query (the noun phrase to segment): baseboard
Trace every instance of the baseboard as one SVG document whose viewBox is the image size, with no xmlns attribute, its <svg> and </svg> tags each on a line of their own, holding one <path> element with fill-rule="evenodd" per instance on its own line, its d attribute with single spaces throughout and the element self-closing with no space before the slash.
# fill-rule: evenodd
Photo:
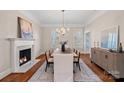
<svg viewBox="0 0 124 93">
<path fill-rule="evenodd" d="M 0 80 L 5 77 L 11 73 L 11 69 L 10 68 L 0 73 Z"/>
</svg>

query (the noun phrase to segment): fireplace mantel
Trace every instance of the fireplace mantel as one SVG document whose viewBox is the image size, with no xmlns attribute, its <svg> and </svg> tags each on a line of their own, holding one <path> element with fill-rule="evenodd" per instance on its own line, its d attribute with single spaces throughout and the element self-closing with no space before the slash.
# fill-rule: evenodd
<svg viewBox="0 0 124 93">
<path fill-rule="evenodd" d="M 35 39 L 29 39 L 17 38 L 9 38 L 7 39 L 11 41 L 11 45 L 15 45 L 13 47 L 26 45 L 34 45 Z"/>
<path fill-rule="evenodd" d="M 15 73 L 23 73 L 27 71 L 36 63 L 35 60 L 34 53 L 35 39 L 29 39 L 15 38 L 8 38 L 9 41 L 10 39 L 11 51 L 11 62 L 12 72 Z M 28 49 L 26 48 L 31 48 L 31 61 L 24 64 L 25 65 L 19 66 L 19 51 L 23 49 Z"/>
</svg>

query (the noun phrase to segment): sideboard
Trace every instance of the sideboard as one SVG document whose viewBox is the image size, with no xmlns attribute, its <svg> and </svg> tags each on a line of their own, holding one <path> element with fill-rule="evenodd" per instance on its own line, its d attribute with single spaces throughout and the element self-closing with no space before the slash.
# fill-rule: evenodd
<svg viewBox="0 0 124 93">
<path fill-rule="evenodd" d="M 114 76 L 116 79 L 123 78 L 124 78 L 124 53 L 114 52 L 115 51 L 111 52 L 109 50 L 100 48 L 91 48 L 91 61 L 96 64 L 102 68 L 110 74 Z"/>
</svg>

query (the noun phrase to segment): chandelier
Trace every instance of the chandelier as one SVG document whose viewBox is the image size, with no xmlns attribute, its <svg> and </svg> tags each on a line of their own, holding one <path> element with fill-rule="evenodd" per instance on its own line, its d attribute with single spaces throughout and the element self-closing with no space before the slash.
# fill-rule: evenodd
<svg viewBox="0 0 124 93">
<path fill-rule="evenodd" d="M 62 26 L 56 29 L 57 33 L 60 35 L 66 35 L 64 34 L 70 30 L 70 29 L 64 26 L 64 12 L 66 11 L 62 10 Z"/>
</svg>

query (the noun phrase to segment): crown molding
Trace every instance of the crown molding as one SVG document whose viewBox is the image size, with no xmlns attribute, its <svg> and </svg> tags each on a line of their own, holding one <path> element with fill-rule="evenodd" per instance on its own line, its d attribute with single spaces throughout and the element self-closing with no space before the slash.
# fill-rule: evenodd
<svg viewBox="0 0 124 93">
<path fill-rule="evenodd" d="M 62 25 L 58 24 L 41 24 L 40 20 L 39 20 L 30 13 L 28 11 L 24 10 L 20 10 L 19 12 L 20 12 L 25 16 L 38 24 L 42 27 L 60 27 Z M 68 24 L 64 26 L 67 27 L 80 27 L 80 28 L 84 26 L 83 24 Z"/>
<path fill-rule="evenodd" d="M 84 27 L 84 26 L 89 24 L 93 22 L 94 20 L 107 12 L 107 10 L 95 10 L 97 11 L 95 15 L 94 15 L 90 18 L 88 18 L 90 19 L 86 21 L 85 24 L 68 24 L 64 26 L 66 27 Z M 59 27 L 62 25 L 58 24 L 41 24 L 40 20 L 39 20 L 30 13 L 28 11 L 24 10 L 20 10 L 19 12 L 20 12 L 27 17 L 38 24 L 42 27 Z"/>
</svg>

